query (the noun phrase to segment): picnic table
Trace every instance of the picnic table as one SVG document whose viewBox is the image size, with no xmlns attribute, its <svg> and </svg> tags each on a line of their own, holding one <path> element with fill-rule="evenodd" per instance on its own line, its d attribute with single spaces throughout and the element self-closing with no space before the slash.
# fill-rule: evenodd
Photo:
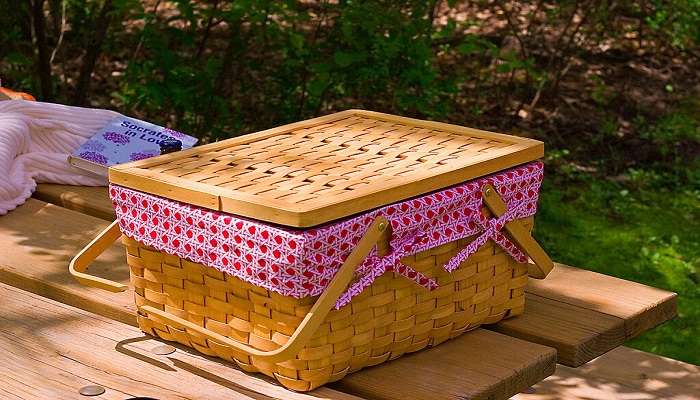
<svg viewBox="0 0 700 400">
<path fill-rule="evenodd" d="M 490 399 L 609 398 L 695 398 L 700 392 L 700 367 L 622 347 L 625 341 L 676 316 L 676 294 L 585 270 L 558 264 L 546 280 L 531 280 L 526 291 L 526 314 L 471 332 L 436 347 L 348 375 L 345 379 L 304 394 L 289 391 L 262 375 L 243 372 L 234 365 L 205 356 L 183 346 L 163 347 L 164 342 L 141 333 L 136 324 L 132 292 L 112 294 L 78 285 L 67 272 L 68 261 L 115 217 L 105 189 L 41 184 L 32 199 L 0 220 L 0 347 L 6 363 L 0 370 L 0 398 L 17 399 L 50 398 L 80 398 L 79 389 L 95 385 L 105 390 L 96 399 L 124 399 L 137 396 L 157 398 L 328 399 L 456 399 L 486 398 Z M 121 244 L 115 244 L 96 261 L 90 272 L 128 285 L 129 275 Z"/>
</svg>

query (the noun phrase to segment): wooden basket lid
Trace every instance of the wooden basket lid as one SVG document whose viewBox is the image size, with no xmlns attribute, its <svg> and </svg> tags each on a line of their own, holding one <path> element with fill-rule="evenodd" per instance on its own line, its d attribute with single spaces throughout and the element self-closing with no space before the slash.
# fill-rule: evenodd
<svg viewBox="0 0 700 400">
<path fill-rule="evenodd" d="M 119 165 L 108 169 L 111 183 L 191 204 L 251 218 L 294 227 L 309 227 L 443 188 L 543 157 L 543 145 L 540 141 L 451 125 L 361 110 L 349 110 L 148 159 Z"/>
</svg>

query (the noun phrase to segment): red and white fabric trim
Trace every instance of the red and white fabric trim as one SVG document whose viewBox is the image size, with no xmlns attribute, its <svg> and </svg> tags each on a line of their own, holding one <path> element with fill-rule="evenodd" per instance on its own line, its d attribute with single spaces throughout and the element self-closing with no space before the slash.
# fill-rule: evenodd
<svg viewBox="0 0 700 400">
<path fill-rule="evenodd" d="M 372 221 L 379 215 L 384 216 L 392 225 L 391 251 L 380 258 L 374 249 L 358 269 L 359 279 L 341 296 L 336 305 L 341 308 L 385 272 L 393 271 L 429 289 L 437 288 L 437 283 L 400 262 L 403 257 L 456 240 L 475 235 L 480 235 L 445 265 L 446 270 L 452 271 L 489 240 L 493 240 L 519 262 L 528 259 L 500 230 L 508 221 L 535 215 L 544 166 L 539 162 L 534 162 L 412 199 L 386 206 L 357 216 L 309 229 L 291 229 L 203 208 L 114 185 L 110 185 L 110 193 L 122 233 L 157 250 L 212 267 L 269 290 L 288 296 L 299 298 L 321 294 Z M 482 213 L 482 187 L 488 183 L 494 186 L 508 206 L 508 211 L 502 217 L 487 220 Z"/>
</svg>

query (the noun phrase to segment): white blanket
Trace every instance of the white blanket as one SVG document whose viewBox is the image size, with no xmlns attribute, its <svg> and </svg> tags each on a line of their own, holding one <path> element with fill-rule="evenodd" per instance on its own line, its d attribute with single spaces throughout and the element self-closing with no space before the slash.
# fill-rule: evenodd
<svg viewBox="0 0 700 400">
<path fill-rule="evenodd" d="M 108 110 L 73 107 L 50 103 L 36 102 L 20 100 L 0 101 L 0 215 L 4 215 L 26 201 L 34 191 L 37 183 L 54 183 L 90 186 L 104 186 L 107 182 L 104 178 L 71 166 L 67 161 L 68 155 L 108 122 L 120 114 Z"/>
</svg>

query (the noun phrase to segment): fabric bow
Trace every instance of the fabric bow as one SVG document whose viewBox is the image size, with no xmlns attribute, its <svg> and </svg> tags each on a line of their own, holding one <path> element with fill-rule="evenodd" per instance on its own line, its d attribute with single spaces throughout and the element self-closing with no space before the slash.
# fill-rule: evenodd
<svg viewBox="0 0 700 400">
<path fill-rule="evenodd" d="M 506 224 L 516 218 L 524 203 L 510 209 L 498 218 L 487 219 L 480 211 L 478 214 L 478 224 L 483 230 L 480 236 L 470 243 L 462 250 L 449 260 L 444 267 L 449 272 L 455 270 L 463 262 L 467 259 L 489 240 L 492 240 L 506 251 L 512 257 L 519 262 L 523 263 L 527 261 L 527 256 L 506 236 L 501 231 Z"/>
<path fill-rule="evenodd" d="M 438 218 L 426 220 L 413 230 L 414 234 L 408 234 L 395 238 L 390 244 L 391 249 L 389 253 L 381 257 L 375 254 L 367 258 L 357 271 L 359 278 L 338 301 L 337 307 L 347 304 L 352 296 L 371 284 L 376 278 L 386 272 L 395 272 L 430 290 L 436 289 L 438 285 L 437 281 L 402 263 L 401 259 L 443 243 L 432 243 L 426 232 L 430 232 L 439 222 Z M 525 201 L 520 203 L 499 217 L 489 219 L 481 211 L 483 207 L 483 199 L 479 197 L 479 201 L 469 203 L 465 205 L 469 212 L 465 215 L 476 215 L 476 226 L 482 229 L 481 234 L 474 240 L 450 259 L 444 266 L 445 271 L 451 272 L 481 248 L 488 240 L 492 240 L 501 247 L 512 257 L 519 262 L 527 262 L 527 256 L 506 236 L 501 231 L 507 223 L 517 218 L 521 211 L 526 205 Z M 450 241 L 457 240 L 474 235 L 473 230 L 467 229 L 462 236 L 451 238 Z M 393 228 L 398 225 L 390 220 Z M 465 220 L 463 224 L 467 225 L 471 221 Z"/>
</svg>

